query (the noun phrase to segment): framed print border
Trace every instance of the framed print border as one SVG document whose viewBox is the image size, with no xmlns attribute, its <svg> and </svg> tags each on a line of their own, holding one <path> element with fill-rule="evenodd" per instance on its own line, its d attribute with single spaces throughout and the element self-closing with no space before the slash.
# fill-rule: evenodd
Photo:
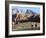
<svg viewBox="0 0 46 38">
<path fill-rule="evenodd" d="M 45 35 L 45 3 L 35 2 L 24 2 L 20 1 L 22 2 L 18 1 L 6 1 L 5 4 L 5 37 L 17 37 L 28 36 L 36 36 L 41 35 Z M 16 4 L 14 3 L 18 3 L 27 4 L 34 4 L 39 5 L 43 5 L 43 33 L 32 34 L 28 34 L 16 35 L 9 35 L 9 22 L 8 24 L 9 15 L 8 10 L 9 12 L 9 4 Z"/>
</svg>

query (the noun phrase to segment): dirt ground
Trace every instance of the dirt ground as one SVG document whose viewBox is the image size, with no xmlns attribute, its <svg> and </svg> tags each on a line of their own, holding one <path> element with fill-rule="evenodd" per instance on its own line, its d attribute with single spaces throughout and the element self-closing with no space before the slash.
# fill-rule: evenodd
<svg viewBox="0 0 46 38">
<path fill-rule="evenodd" d="M 12 31 L 16 31 L 27 30 L 40 30 L 40 23 L 32 22 L 27 22 L 23 23 L 19 23 L 15 25 L 12 25 Z M 37 26 L 34 25 L 37 24 Z"/>
</svg>

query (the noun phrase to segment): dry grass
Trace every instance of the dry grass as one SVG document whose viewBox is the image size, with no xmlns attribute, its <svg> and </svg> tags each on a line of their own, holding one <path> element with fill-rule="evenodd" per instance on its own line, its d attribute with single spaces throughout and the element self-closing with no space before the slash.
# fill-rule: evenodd
<svg viewBox="0 0 46 38">
<path fill-rule="evenodd" d="M 40 23 L 32 22 L 26 22 L 24 23 L 19 23 L 15 25 L 11 25 L 13 26 L 13 30 L 12 28 L 13 31 L 23 30 L 39 30 L 40 26 Z M 36 24 L 39 26 L 35 27 L 35 25 Z M 33 28 L 32 26 L 33 24 Z M 38 29 L 36 29 L 36 28 L 37 28 Z"/>
</svg>

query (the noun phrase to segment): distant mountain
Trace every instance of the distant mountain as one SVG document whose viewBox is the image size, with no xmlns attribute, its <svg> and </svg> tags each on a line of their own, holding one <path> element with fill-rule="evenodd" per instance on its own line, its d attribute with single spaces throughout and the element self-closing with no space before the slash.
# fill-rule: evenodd
<svg viewBox="0 0 46 38">
<path fill-rule="evenodd" d="M 32 17 L 31 15 L 28 19 L 31 21 L 34 21 L 37 22 L 35 21 L 40 22 L 40 15 L 36 15 L 36 17 L 34 14 Z"/>
<path fill-rule="evenodd" d="M 27 9 L 26 14 L 36 14 L 36 13 L 29 9 Z"/>
<path fill-rule="evenodd" d="M 17 15 L 18 17 L 17 18 L 21 17 L 20 18 L 19 20 L 21 21 L 26 21 L 24 20 L 29 21 L 38 22 L 40 22 L 40 14 L 37 14 L 31 10 L 27 9 L 25 13 L 25 15 L 24 15 L 20 13 L 19 15 L 19 12 L 23 12 L 16 9 L 16 14 L 12 15 L 13 22 L 15 17 L 16 18 Z M 26 14 L 27 14 L 27 15 L 26 16 Z M 21 19 L 22 20 L 20 20 L 20 19 Z M 28 19 L 29 20 L 27 20 L 27 19 Z"/>
<path fill-rule="evenodd" d="M 12 9 L 12 13 L 13 11 L 12 15 L 13 14 L 19 13 L 19 11 L 16 7 L 16 9 Z"/>
<path fill-rule="evenodd" d="M 31 10 L 27 9 L 26 14 L 31 14 L 30 17 L 28 17 L 29 20 L 34 21 L 40 21 L 40 15 L 36 13 Z"/>
</svg>

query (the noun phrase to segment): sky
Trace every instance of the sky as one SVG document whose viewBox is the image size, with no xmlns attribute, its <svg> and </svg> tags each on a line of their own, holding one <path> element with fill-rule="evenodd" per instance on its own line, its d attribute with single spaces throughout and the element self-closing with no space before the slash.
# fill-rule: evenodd
<svg viewBox="0 0 46 38">
<path fill-rule="evenodd" d="M 18 9 L 20 12 L 22 10 L 23 13 L 25 13 L 27 9 L 31 10 L 35 13 L 40 14 L 40 7 L 18 7 L 14 6 L 12 7 L 13 11 L 13 14 L 16 13 L 16 9 Z"/>
</svg>

